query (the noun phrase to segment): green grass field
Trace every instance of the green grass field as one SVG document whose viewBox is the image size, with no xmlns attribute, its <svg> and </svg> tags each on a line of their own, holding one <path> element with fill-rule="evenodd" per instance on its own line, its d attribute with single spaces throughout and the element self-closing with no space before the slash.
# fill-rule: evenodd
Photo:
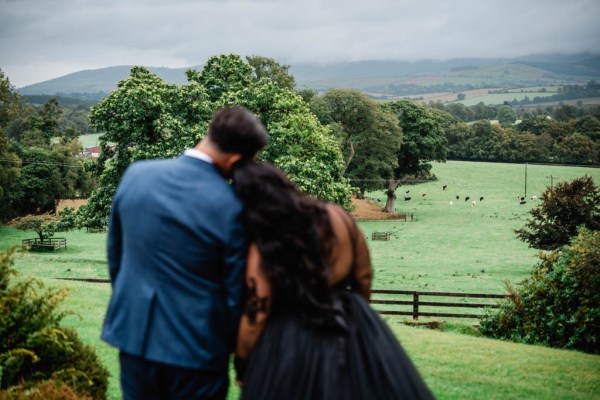
<svg viewBox="0 0 600 400">
<path fill-rule="evenodd" d="M 91 134 L 83 135 L 79 136 L 79 140 L 84 148 L 91 147 L 99 145 L 99 137 L 103 134 Z"/>
<path fill-rule="evenodd" d="M 414 222 L 384 221 L 361 221 L 359 225 L 368 239 L 373 231 L 391 230 L 393 238 L 387 242 L 368 240 L 375 272 L 374 288 L 496 293 L 504 292 L 503 280 L 517 282 L 526 277 L 536 261 L 536 251 L 529 248 L 515 237 L 513 230 L 522 227 L 534 202 L 530 201 L 524 207 L 518 204 L 517 197 L 524 194 L 524 165 L 464 162 L 434 164 L 433 170 L 439 181 L 401 186 L 398 190 L 397 210 L 414 214 Z M 600 357 L 574 352 L 498 341 L 450 332 L 442 332 L 404 326 L 401 318 L 388 318 L 389 323 L 438 399 L 581 399 L 600 398 Z M 23 274 L 42 278 L 48 286 L 68 286 L 70 295 L 64 307 L 79 314 L 68 317 L 64 322 L 77 328 L 83 340 L 94 346 L 103 362 L 112 373 L 109 390 L 109 399 L 120 399 L 117 352 L 99 340 L 101 326 L 110 293 L 110 285 L 55 280 L 56 277 L 107 277 L 105 248 L 106 234 L 76 231 L 55 235 L 68 238 L 68 249 L 54 253 L 19 253 L 15 261 L 16 268 Z M 555 176 L 554 183 L 587 174 L 593 176 L 596 183 L 600 183 L 600 169 L 553 166 L 528 165 L 527 197 L 540 194 L 550 183 L 549 175 Z M 33 233 L 0 226 L 0 250 L 19 244 L 21 239 L 33 237 Z M 386 200 L 382 191 L 369 194 L 374 202 Z M 413 201 L 406 203 L 402 200 L 405 190 L 409 190 Z M 229 399 L 237 398 L 238 389 L 232 388 Z M 477 206 L 471 206 L 471 200 L 477 200 Z M 465 196 L 472 199 L 465 203 Z"/>
<path fill-rule="evenodd" d="M 536 97 L 548 97 L 553 95 L 555 93 L 541 92 L 511 92 L 507 93 L 493 93 L 482 95 L 484 96 L 470 97 L 467 92 L 467 98 L 459 102 L 466 106 L 470 106 L 475 105 L 481 102 L 488 105 L 501 104 L 505 102 L 510 102 L 514 100 L 520 101 L 527 97 L 532 100 Z M 546 105 L 546 103 L 540 103 L 540 105 Z"/>
</svg>

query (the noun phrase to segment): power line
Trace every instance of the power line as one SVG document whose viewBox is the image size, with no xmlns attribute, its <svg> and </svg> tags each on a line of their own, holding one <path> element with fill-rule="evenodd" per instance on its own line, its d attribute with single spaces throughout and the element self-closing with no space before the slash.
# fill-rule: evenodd
<svg viewBox="0 0 600 400">
<path fill-rule="evenodd" d="M 372 182 L 384 182 L 386 183 L 390 181 L 390 179 L 384 179 L 382 178 L 378 179 L 358 178 L 349 178 L 347 179 L 351 181 Z M 415 180 L 399 180 L 399 183 L 420 183 L 431 182 L 431 180 L 419 179 L 413 179 Z M 393 181 L 398 181 L 397 179 L 393 179 Z"/>
<path fill-rule="evenodd" d="M 73 163 L 64 163 L 48 161 L 46 162 L 31 160 L 15 160 L 10 158 L 6 158 L 0 157 L 0 162 L 5 162 L 17 164 L 29 164 L 53 166 L 69 166 L 77 168 L 84 168 L 83 164 Z"/>
</svg>

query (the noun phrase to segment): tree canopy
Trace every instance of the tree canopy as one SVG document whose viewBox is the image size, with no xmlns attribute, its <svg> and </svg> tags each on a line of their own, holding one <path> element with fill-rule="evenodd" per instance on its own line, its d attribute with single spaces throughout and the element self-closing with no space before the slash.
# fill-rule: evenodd
<svg viewBox="0 0 600 400">
<path fill-rule="evenodd" d="M 63 198 L 86 196 L 94 186 L 94 181 L 86 167 L 86 162 L 77 156 L 81 153 L 81 145 L 77 140 L 78 132 L 65 126 L 62 120 L 63 110 L 57 100 L 51 96 L 41 107 L 26 107 L 0 69 L 0 223 L 27 214 L 54 212 L 58 201 Z"/>
<path fill-rule="evenodd" d="M 248 56 L 246 59 L 248 63 L 253 69 L 253 75 L 255 79 L 259 80 L 263 78 L 267 78 L 280 87 L 292 90 L 295 88 L 295 78 L 289 74 L 290 65 L 281 65 L 271 58 L 256 56 Z"/>
<path fill-rule="evenodd" d="M 362 194 L 365 190 L 381 189 L 388 179 L 393 179 L 395 170 L 398 165 L 397 155 L 402 142 L 402 132 L 397 118 L 392 114 L 384 111 L 379 103 L 369 98 L 364 94 L 355 90 L 333 89 L 320 96 L 315 96 L 310 100 L 311 109 L 321 122 L 329 126 L 333 135 L 338 141 L 343 153 L 346 165 L 345 175 L 353 180 L 353 185 L 359 188 Z"/>
<path fill-rule="evenodd" d="M 260 159 L 281 168 L 300 189 L 311 195 L 350 207 L 350 187 L 343 175 L 344 164 L 338 147 L 327 131 L 310 112 L 307 104 L 296 93 L 266 77 L 257 79 L 251 66 L 236 55 L 223 55 L 209 59 L 202 71 L 188 70 L 188 83 L 180 86 L 167 83 L 143 67 L 134 67 L 129 78 L 118 83 L 118 89 L 92 108 L 90 122 L 99 131 L 104 133 L 100 144 L 102 148 L 97 171 L 100 185 L 90 198 L 87 207 L 83 209 L 85 226 L 101 226 L 105 224 L 116 187 L 127 166 L 136 160 L 174 157 L 193 145 L 203 137 L 213 112 L 218 108 L 236 105 L 245 107 L 256 113 L 265 125 L 270 135 L 268 146 L 260 155 Z"/>
<path fill-rule="evenodd" d="M 403 145 L 398 154 L 398 167 L 395 174 L 397 178 L 408 175 L 419 175 L 428 174 L 431 169 L 430 162 L 435 161 L 442 162 L 446 161 L 447 151 L 447 141 L 440 118 L 430 110 L 425 107 L 407 100 L 401 100 L 396 102 L 386 103 L 385 108 L 393 113 L 399 121 L 403 134 Z"/>
<path fill-rule="evenodd" d="M 497 114 L 498 122 L 503 126 L 508 126 L 514 124 L 517 118 L 516 114 L 514 110 L 511 106 L 507 105 L 502 105 L 498 110 L 498 116 Z"/>
</svg>

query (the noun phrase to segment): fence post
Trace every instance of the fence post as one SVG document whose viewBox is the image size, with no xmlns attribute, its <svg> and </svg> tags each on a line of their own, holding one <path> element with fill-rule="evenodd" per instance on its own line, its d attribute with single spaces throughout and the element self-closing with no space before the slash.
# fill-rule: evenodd
<svg viewBox="0 0 600 400">
<path fill-rule="evenodd" d="M 413 320 L 418 320 L 419 308 L 419 295 L 417 291 L 416 290 L 413 294 Z"/>
</svg>

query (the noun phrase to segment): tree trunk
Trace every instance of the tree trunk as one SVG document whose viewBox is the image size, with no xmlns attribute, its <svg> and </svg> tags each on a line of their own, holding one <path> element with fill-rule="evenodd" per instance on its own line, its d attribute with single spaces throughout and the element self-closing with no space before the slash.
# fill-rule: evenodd
<svg viewBox="0 0 600 400">
<path fill-rule="evenodd" d="M 342 174 L 346 174 L 345 173 L 349 165 L 352 160 L 355 153 L 352 141 L 350 140 L 347 142 L 349 143 L 350 151 L 347 162 L 346 163 L 343 171 Z"/>
<path fill-rule="evenodd" d="M 390 213 L 395 211 L 395 206 L 396 196 L 395 192 L 399 184 L 399 180 L 390 179 L 388 182 L 387 199 L 385 208 L 384 212 L 390 212 Z"/>
</svg>

